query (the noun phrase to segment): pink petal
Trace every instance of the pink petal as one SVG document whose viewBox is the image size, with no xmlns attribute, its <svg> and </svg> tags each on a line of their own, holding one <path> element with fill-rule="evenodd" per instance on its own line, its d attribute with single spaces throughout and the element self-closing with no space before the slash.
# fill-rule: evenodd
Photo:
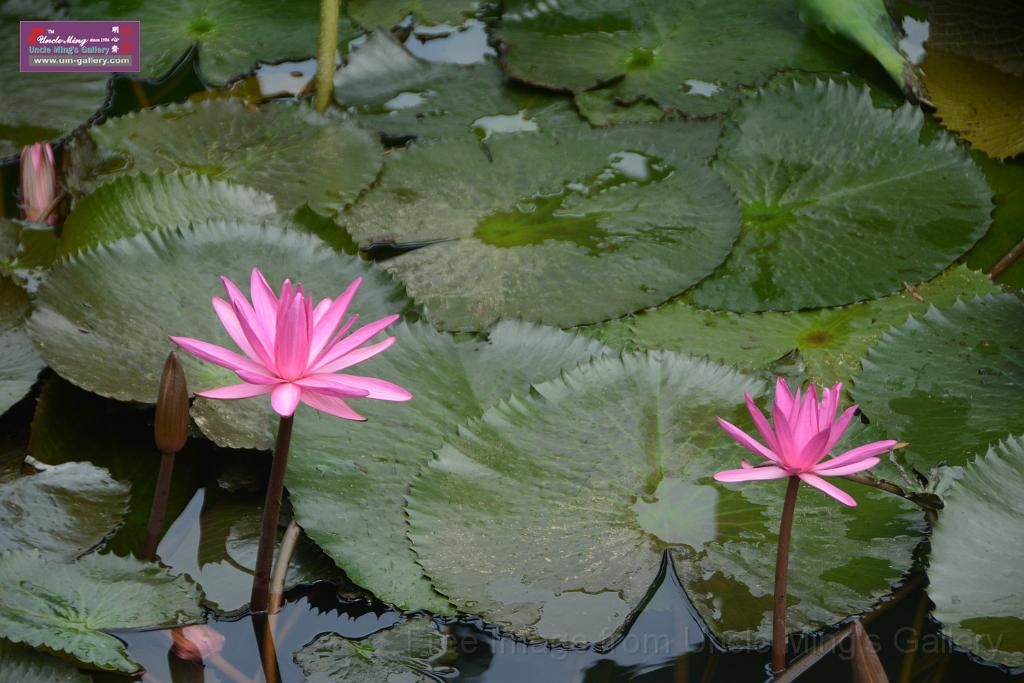
<svg viewBox="0 0 1024 683">
<path fill-rule="evenodd" d="M 818 466 L 813 471 L 814 473 L 823 476 L 842 476 L 869 469 L 879 463 L 880 459 L 876 457 L 869 457 L 869 458 L 848 464 L 831 467 Z"/>
<path fill-rule="evenodd" d="M 276 329 L 277 298 L 262 272 L 257 268 L 253 268 L 250 280 L 250 292 L 252 299 L 255 316 L 253 322 L 255 327 L 259 330 L 268 350 L 274 348 Z"/>
<path fill-rule="evenodd" d="M 332 373 L 350 367 L 366 360 L 382 352 L 394 344 L 397 339 L 394 337 L 390 337 L 381 342 L 357 349 L 343 356 L 336 361 L 317 369 L 319 373 Z"/>
<path fill-rule="evenodd" d="M 326 298 L 319 302 L 314 309 L 314 315 L 313 320 L 315 326 L 326 312 L 331 306 L 332 302 L 330 298 Z"/>
<path fill-rule="evenodd" d="M 274 359 L 271 352 L 273 348 L 273 329 L 268 333 L 257 319 L 257 315 L 249 302 L 233 283 L 226 278 L 221 277 L 228 295 L 228 299 L 235 313 L 240 326 L 252 349 L 265 366 L 269 368 L 275 367 Z"/>
<path fill-rule="evenodd" d="M 764 467 L 744 468 L 717 472 L 713 477 L 717 481 L 726 483 L 757 480 L 765 480 L 782 478 L 790 475 L 790 473 L 780 467 L 772 466 L 766 466 Z"/>
<path fill-rule="evenodd" d="M 778 446 L 770 424 L 761 411 L 754 402 L 750 393 L 746 392 L 745 397 L 748 410 L 758 431 L 767 444 L 770 449 L 777 450 Z"/>
<path fill-rule="evenodd" d="M 734 425 L 718 416 L 717 419 L 719 425 L 735 440 L 750 451 L 763 457 L 768 460 L 775 462 L 779 462 L 779 457 L 772 451 Z"/>
<path fill-rule="evenodd" d="M 816 475 L 808 473 L 802 473 L 798 475 L 802 481 L 832 497 L 846 505 L 852 507 L 857 506 L 856 502 L 850 495 Z"/>
<path fill-rule="evenodd" d="M 266 384 L 275 385 L 284 381 L 282 378 L 268 374 L 264 372 L 259 373 L 242 370 L 237 370 L 236 374 L 244 381 L 249 384 L 268 385 Z"/>
<path fill-rule="evenodd" d="M 288 417 L 294 414 L 300 400 L 302 392 L 301 388 L 294 384 L 290 383 L 282 383 L 272 388 L 272 407 L 281 417 Z"/>
<path fill-rule="evenodd" d="M 840 382 L 830 388 L 826 388 L 823 392 L 821 412 L 820 410 L 819 415 L 818 426 L 819 430 L 824 429 L 833 423 L 837 412 L 841 395 L 842 383 Z"/>
<path fill-rule="evenodd" d="M 307 368 L 309 345 L 307 318 L 307 310 L 303 295 L 300 291 L 279 309 L 277 320 L 277 336 L 275 350 L 276 367 L 281 377 L 290 380 L 295 379 L 303 375 Z"/>
<path fill-rule="evenodd" d="M 822 459 L 827 453 L 825 447 L 830 437 L 830 429 L 825 429 L 812 437 L 804 444 L 800 456 L 801 468 L 809 468 Z"/>
<path fill-rule="evenodd" d="M 399 319 L 399 315 L 392 315 L 369 324 L 357 330 L 347 337 L 339 341 L 325 351 L 320 359 L 312 369 L 318 372 L 327 365 L 334 362 L 372 338 L 381 331 Z"/>
<path fill-rule="evenodd" d="M 343 339 L 347 333 L 358 320 L 359 314 L 353 314 L 351 318 L 342 325 L 333 338 L 320 352 L 311 365 L 315 367 L 319 363 L 323 360 L 326 355 L 331 352 L 341 339 Z"/>
<path fill-rule="evenodd" d="M 774 422 L 774 431 L 779 449 L 776 452 L 781 463 L 796 468 L 800 467 L 799 452 L 795 445 L 788 419 L 784 412 L 780 410 L 774 412 L 773 416 Z"/>
<path fill-rule="evenodd" d="M 265 371 L 263 366 L 239 354 L 214 344 L 190 338 L 171 336 L 170 340 L 192 354 L 202 359 L 233 371 L 244 370 L 260 373 Z"/>
<path fill-rule="evenodd" d="M 212 303 L 213 307 L 222 325 L 239 348 L 251 359 L 259 362 L 259 357 L 254 350 L 244 333 L 240 324 L 237 316 L 232 306 L 222 299 L 218 297 L 212 297 Z"/>
<path fill-rule="evenodd" d="M 855 404 L 844 411 L 840 416 L 832 425 L 830 438 L 826 448 L 826 452 L 830 451 L 841 438 L 848 427 L 858 408 L 859 407 Z"/>
<path fill-rule="evenodd" d="M 273 389 L 273 385 L 259 385 L 244 383 L 214 389 L 196 393 L 196 396 L 212 399 L 225 400 L 240 399 L 249 398 L 270 393 Z"/>
<path fill-rule="evenodd" d="M 393 383 L 377 378 L 342 374 L 338 375 L 332 374 L 314 374 L 299 381 L 299 385 L 306 386 L 305 381 L 311 381 L 329 388 L 334 386 L 365 391 L 365 396 L 371 399 L 400 402 L 409 400 L 413 397 L 407 390 Z M 319 388 L 314 385 L 309 386 L 314 389 Z"/>
<path fill-rule="evenodd" d="M 820 464 L 824 467 L 831 468 L 846 464 L 857 462 L 886 452 L 892 449 L 898 442 L 894 440 L 885 440 L 874 442 L 857 447 L 838 456 L 825 461 Z"/>
<path fill-rule="evenodd" d="M 366 389 L 338 379 L 338 375 L 322 374 L 315 374 L 298 379 L 294 383 L 303 389 L 316 392 L 328 396 L 343 398 L 365 398 L 369 397 L 370 392 Z"/>
<path fill-rule="evenodd" d="M 366 418 L 357 413 L 348 406 L 344 401 L 339 398 L 324 395 L 312 390 L 302 390 L 302 402 L 317 410 L 321 411 L 340 418 L 358 421 L 365 421 Z"/>
<path fill-rule="evenodd" d="M 315 326 L 311 341 L 308 361 L 312 362 L 320 353 L 331 338 L 335 330 L 341 322 L 358 288 L 362 282 L 362 278 L 357 278 L 349 286 L 342 295 L 338 297 Z"/>
</svg>

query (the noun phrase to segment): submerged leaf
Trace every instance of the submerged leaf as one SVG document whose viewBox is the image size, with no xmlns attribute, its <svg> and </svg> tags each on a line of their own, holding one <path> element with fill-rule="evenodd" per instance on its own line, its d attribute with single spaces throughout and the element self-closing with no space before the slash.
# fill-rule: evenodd
<svg viewBox="0 0 1024 683">
<path fill-rule="evenodd" d="M 921 282 L 937 275 L 972 246 L 988 229 L 992 209 L 991 192 L 981 172 L 948 135 L 940 134 L 927 144 L 919 141 L 924 115 L 910 104 L 893 111 L 873 107 L 868 89 L 821 82 L 769 88 L 740 105 L 725 130 L 715 166 L 738 196 L 743 212 L 743 228 L 734 249 L 722 266 L 694 290 L 693 302 L 702 307 L 737 311 L 792 310 L 845 304 L 893 293 L 907 282 Z"/>
<path fill-rule="evenodd" d="M 188 578 L 170 576 L 164 568 L 131 558 L 112 555 L 89 555 L 71 564 L 55 563 L 33 551 L 24 552 L 11 551 L 0 554 L 0 638 L 64 654 L 86 667 L 131 674 L 142 668 L 130 658 L 123 642 L 103 631 L 109 630 L 174 626 L 199 621 L 203 615 L 199 605 L 200 593 Z"/>
<path fill-rule="evenodd" d="M 330 555 L 355 583 L 373 592 L 380 599 L 406 609 L 429 609 L 438 614 L 452 611 L 448 603 L 432 589 L 408 544 L 403 499 L 410 481 L 461 420 L 476 416 L 513 392 L 526 391 L 532 383 L 543 381 L 607 351 L 599 343 L 553 329 L 512 321 L 495 325 L 486 340 L 458 340 L 422 324 L 401 326 L 393 331 L 398 340 L 391 349 L 359 366 L 371 375 L 399 377 L 415 399 L 401 406 L 370 402 L 359 408 L 369 421 L 356 426 L 300 407 L 286 482 L 295 517 L 307 534 Z"/>
<path fill-rule="evenodd" d="M 686 592 L 713 632 L 734 645 L 766 640 L 770 632 L 775 549 L 784 480 L 732 487 L 714 483 L 712 474 L 740 458 L 739 450 L 716 424 L 716 414 L 746 426 L 744 390 L 760 396 L 765 388 L 761 382 L 714 363 L 664 352 L 601 358 L 534 388 L 531 394 L 502 403 L 461 426 L 412 484 L 407 505 L 413 549 L 434 585 L 461 611 L 476 614 L 518 635 L 579 643 L 606 640 L 615 634 L 644 601 L 668 548 Z M 870 608 L 911 565 L 912 551 L 924 532 L 923 516 L 904 500 L 869 489 L 858 489 L 856 509 L 838 505 L 816 491 L 806 490 L 797 508 L 790 575 L 789 628 L 798 631 L 820 628 Z"/>
<path fill-rule="evenodd" d="M 1020 491 L 1024 485 L 1024 437 L 1018 436 L 1006 440 L 967 466 L 963 477 L 952 485 L 932 536 L 928 594 L 935 604 L 934 615 L 943 625 L 943 629 L 956 643 L 982 657 L 1010 666 L 1024 667 L 1024 512 Z"/>
<path fill-rule="evenodd" d="M 34 384 L 38 374 L 44 365 L 32 345 L 31 340 L 25 328 L 25 322 L 31 311 L 29 295 L 14 282 L 4 275 L 0 275 L 0 414 L 4 413 L 28 393 Z"/>
<path fill-rule="evenodd" d="M 922 472 L 941 463 L 961 465 L 986 452 L 991 443 L 1024 430 L 1024 333 L 1024 304 L 1015 295 L 980 296 L 946 309 L 931 308 L 921 318 L 913 318 L 884 335 L 863 360 L 864 372 L 856 378 L 851 392 L 871 421 L 885 429 L 890 437 L 909 442 L 905 454 Z"/>
</svg>

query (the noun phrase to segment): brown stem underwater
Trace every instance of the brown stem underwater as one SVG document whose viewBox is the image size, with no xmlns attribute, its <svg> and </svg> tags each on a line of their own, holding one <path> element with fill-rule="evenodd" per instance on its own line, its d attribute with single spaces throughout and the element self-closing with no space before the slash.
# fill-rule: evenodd
<svg viewBox="0 0 1024 683">
<path fill-rule="evenodd" d="M 171 452 L 162 452 L 159 472 L 149 517 L 142 555 L 142 559 L 149 561 L 155 560 L 158 546 L 162 535 L 172 480 L 175 454 Z"/>
</svg>

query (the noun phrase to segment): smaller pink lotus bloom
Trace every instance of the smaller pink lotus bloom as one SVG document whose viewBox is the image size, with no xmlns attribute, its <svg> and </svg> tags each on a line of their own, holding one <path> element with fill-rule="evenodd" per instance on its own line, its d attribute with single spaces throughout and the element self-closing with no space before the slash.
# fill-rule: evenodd
<svg viewBox="0 0 1024 683">
<path fill-rule="evenodd" d="M 170 631 L 170 636 L 172 640 L 171 651 L 175 656 L 181 659 L 200 663 L 222 651 L 225 643 L 225 636 L 206 625 L 201 624 L 175 628 Z"/>
<path fill-rule="evenodd" d="M 743 460 L 741 469 L 727 470 L 716 473 L 713 478 L 721 482 L 733 482 L 774 479 L 794 476 L 849 506 L 856 506 L 855 500 L 845 492 L 824 480 L 822 476 L 843 476 L 868 469 L 881 462 L 877 456 L 897 446 L 896 440 L 884 440 L 862 445 L 835 457 L 825 459 L 847 428 L 858 406 L 851 406 L 836 419 L 842 387 L 841 383 L 823 390 L 820 404 L 814 387 L 811 383 L 802 398 L 800 389 L 793 395 L 785 380 L 780 377 L 777 382 L 772 414 L 774 429 L 755 404 L 750 394 L 746 394 L 747 407 L 758 431 L 767 445 L 761 443 L 734 425 L 719 417 L 718 422 L 729 435 L 750 451 L 766 459 L 755 467 Z"/>
<path fill-rule="evenodd" d="M 35 222 L 45 222 L 52 226 L 57 223 L 57 215 L 54 211 L 47 212 L 58 195 L 58 188 L 53 148 L 49 143 L 37 143 L 23 147 L 20 157 L 20 182 L 23 211 L 25 220 Z"/>
<path fill-rule="evenodd" d="M 324 299 L 315 305 L 300 285 L 294 286 L 286 279 L 277 295 L 257 267 L 251 273 L 251 303 L 227 277 L 222 277 L 228 301 L 214 296 L 211 303 L 223 326 L 242 353 L 192 338 L 172 336 L 171 341 L 198 357 L 235 372 L 243 383 L 197 393 L 198 396 L 214 399 L 239 399 L 270 394 L 272 407 L 282 417 L 292 416 L 300 402 L 337 417 L 352 420 L 366 419 L 345 404 L 344 398 L 366 398 L 389 401 L 407 401 L 413 396 L 404 388 L 378 378 L 338 373 L 386 350 L 395 342 L 395 337 L 363 346 L 400 317 L 394 314 L 348 333 L 359 316 L 353 315 L 342 325 L 342 321 L 361 281 L 358 277 L 336 300 Z"/>
</svg>

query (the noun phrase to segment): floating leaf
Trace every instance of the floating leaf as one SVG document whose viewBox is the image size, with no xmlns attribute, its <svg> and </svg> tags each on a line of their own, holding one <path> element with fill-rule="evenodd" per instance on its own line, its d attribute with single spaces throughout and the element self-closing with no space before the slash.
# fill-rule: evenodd
<svg viewBox="0 0 1024 683">
<path fill-rule="evenodd" d="M 34 552 L 8 551 L 0 555 L 0 636 L 14 642 L 65 654 L 87 667 L 130 674 L 142 668 L 130 658 L 124 644 L 105 630 L 172 626 L 199 621 L 203 616 L 199 604 L 200 593 L 191 581 L 183 577 L 172 577 L 161 566 L 114 555 L 88 555 L 71 564 L 56 563 Z"/>
<path fill-rule="evenodd" d="M 110 242 L 145 231 L 169 228 L 182 228 L 212 220 L 228 220 L 257 224 L 276 216 L 277 208 L 271 196 L 247 187 L 195 175 L 165 174 L 147 175 L 143 174 L 118 177 L 86 196 L 75 208 L 64 224 L 61 234 L 59 253 L 65 255 L 105 242 Z"/>
<path fill-rule="evenodd" d="M 0 485 L 0 551 L 16 549 L 33 549 L 52 559 L 70 560 L 100 543 L 120 522 L 127 509 L 130 486 L 112 479 L 108 470 L 83 462 L 70 462 L 48 468 L 34 475 L 20 477 Z"/>
<path fill-rule="evenodd" d="M 1024 666 L 1024 554 L 1024 507 L 1020 494 L 1024 481 L 1024 437 L 1017 436 L 1006 440 L 966 467 L 964 476 L 952 485 L 932 536 L 928 594 L 935 604 L 934 616 L 942 622 L 944 630 L 956 643 L 987 659 L 1009 666 Z"/>
<path fill-rule="evenodd" d="M 717 131 L 716 124 L 681 122 L 656 126 L 544 134 L 494 136 L 483 150 L 477 140 L 453 139 L 393 154 L 378 185 L 343 218 L 352 236 L 362 243 L 385 241 L 425 243 L 429 245 L 383 263 L 385 268 L 403 282 L 414 299 L 427 306 L 434 324 L 449 330 L 482 330 L 500 318 L 518 318 L 566 327 L 615 317 L 669 299 L 711 272 L 727 254 L 737 233 L 739 217 L 734 199 L 725 184 L 702 163 L 691 158 L 711 153 Z"/>
<path fill-rule="evenodd" d="M 593 126 L 607 126 L 620 124 L 653 123 L 672 118 L 672 114 L 663 110 L 652 101 L 643 99 L 632 102 L 622 102 L 615 94 L 614 90 L 606 89 L 602 90 L 584 91 L 576 94 L 574 101 L 581 115 Z"/>
<path fill-rule="evenodd" d="M 115 171 L 133 170 L 141 172 L 192 172 L 249 186 L 272 195 L 283 210 L 296 209 L 307 203 L 317 211 L 340 210 L 373 181 L 382 166 L 381 146 L 371 133 L 334 117 L 318 114 L 305 105 L 283 103 L 269 104 L 257 111 L 247 111 L 242 103 L 234 100 L 211 100 L 205 102 L 163 106 L 118 117 L 90 130 L 94 139 L 104 150 L 125 156 L 123 167 Z"/>
<path fill-rule="evenodd" d="M 75 666 L 54 656 L 34 650 L 28 646 L 17 645 L 0 640 L 0 680 L 16 683 L 91 683 L 91 678 L 78 672 Z"/>
<path fill-rule="evenodd" d="M 928 47 L 954 53 L 987 63 L 1008 74 L 1024 75 L 1024 7 L 1015 0 L 989 0 L 983 3 L 978 3 L 971 0 L 930 0 L 928 17 L 929 21 Z"/>
<path fill-rule="evenodd" d="M 851 393 L 871 420 L 887 430 L 890 436 L 908 442 L 907 457 L 922 470 L 943 463 L 959 466 L 984 453 L 991 444 L 1011 434 L 1024 432 L 1024 358 L 1024 304 L 1016 296 L 1006 295 L 984 296 L 943 309 L 931 308 L 922 318 L 913 318 L 884 335 L 863 361 L 864 371 L 856 380 Z"/>
<path fill-rule="evenodd" d="M 985 173 L 986 177 L 994 192 L 993 200 L 996 205 L 990 229 L 963 258 L 964 262 L 971 267 L 988 272 L 1017 244 L 1024 239 L 1024 164 L 1007 161 L 1003 162 L 990 159 L 982 153 L 976 151 L 972 155 Z M 1024 289 L 1024 259 L 1008 268 L 995 279 L 1009 288 Z"/>
<path fill-rule="evenodd" d="M 316 238 L 299 232 L 229 223 L 207 223 L 192 230 L 145 233 L 78 254 L 50 270 L 37 295 L 36 309 L 29 324 L 36 346 L 59 374 L 89 391 L 120 400 L 155 403 L 162 365 L 173 345 L 166 338 L 171 334 L 191 337 L 234 348 L 209 304 L 210 297 L 224 294 L 218 277 L 226 276 L 247 289 L 251 269 L 258 265 L 275 287 L 287 277 L 302 284 L 317 297 L 335 296 L 357 276 L 365 279 L 352 309 L 368 321 L 408 308 L 401 291 L 387 276 L 355 257 L 336 253 Z M 193 415 L 201 429 L 221 446 L 270 448 L 272 417 L 268 400 L 220 401 L 200 399 L 193 406 Z M 239 382 L 232 372 L 186 355 L 181 357 L 190 390 L 197 391 Z"/>
<path fill-rule="evenodd" d="M 747 370 L 764 369 L 795 349 L 799 352 L 809 378 L 824 384 L 846 381 L 861 371 L 860 359 L 890 326 L 904 323 L 908 315 L 925 313 L 930 305 L 941 307 L 953 305 L 959 298 L 972 298 L 977 295 L 999 292 L 986 275 L 958 266 L 914 290 L 923 302 L 908 292 L 845 307 L 794 312 L 772 312 L 740 314 L 696 308 L 684 299 L 638 314 L 635 318 L 616 321 L 585 329 L 589 334 L 616 347 L 630 349 L 660 348 L 703 356 Z"/>
<path fill-rule="evenodd" d="M 143 33 L 141 48 L 143 76 L 161 77 L 178 63 L 193 44 L 199 45 L 200 69 L 205 82 L 220 85 L 255 68 L 258 61 L 271 62 L 304 59 L 316 53 L 316 39 L 319 23 L 319 4 L 313 0 L 297 0 L 284 6 L 270 0 L 219 0 L 215 4 L 204 0 L 185 0 L 168 4 L 157 0 L 73 0 L 68 13 L 76 20 L 105 20 L 129 18 L 140 21 Z"/>
<path fill-rule="evenodd" d="M 360 121 L 392 138 L 417 137 L 441 138 L 468 135 L 483 138 L 495 134 L 546 130 L 552 126 L 579 125 L 577 116 L 567 99 L 509 83 L 495 63 L 489 62 L 469 66 L 431 62 L 415 58 L 388 33 L 379 30 L 351 54 L 347 64 L 335 75 L 335 99 L 342 106 L 355 108 Z"/>
<path fill-rule="evenodd" d="M 528 83 L 578 92 L 616 81 L 615 96 L 627 101 L 647 97 L 664 106 L 700 116 L 726 111 L 737 98 L 738 85 L 757 86 L 782 68 L 837 71 L 844 66 L 800 21 L 792 2 L 785 0 L 765 0 L 754 4 L 740 0 L 658 2 L 654 0 L 569 0 L 554 3 L 537 0 L 516 0 L 505 3 L 501 24 L 495 34 L 507 48 L 504 63 L 509 74 Z"/>
<path fill-rule="evenodd" d="M 380 28 L 389 29 L 397 25 L 410 16 L 416 25 L 459 24 L 467 17 L 475 13 L 479 5 L 478 0 L 351 0 L 346 6 L 347 12 L 357 23 L 370 30 Z"/>
<path fill-rule="evenodd" d="M 463 425 L 415 480 L 408 495 L 409 537 L 428 578 L 459 608 L 520 635 L 580 643 L 607 640 L 638 610 L 659 570 L 664 549 L 669 549 L 686 592 L 712 630 L 732 645 L 769 638 L 775 551 L 784 480 L 725 487 L 712 481 L 713 472 L 736 465 L 741 453 L 716 424 L 715 415 L 744 423 L 743 391 L 763 394 L 764 384 L 715 363 L 664 353 L 601 358 L 534 388 L 530 395 L 502 403 Z M 859 507 L 847 508 L 810 489 L 797 506 L 790 577 L 790 629 L 817 629 L 867 609 L 910 567 L 912 551 L 924 530 L 922 515 L 904 500 L 862 487 L 856 491 Z"/>
<path fill-rule="evenodd" d="M 607 351 L 597 342 L 556 330 L 518 322 L 503 322 L 494 327 L 486 341 L 456 340 L 424 324 L 399 326 L 392 333 L 399 339 L 391 349 L 359 366 L 368 375 L 400 378 L 415 400 L 400 406 L 369 401 L 359 409 L 369 420 L 364 424 L 354 424 L 301 408 L 297 417 L 286 483 L 296 519 L 308 535 L 341 566 L 352 581 L 404 609 L 429 609 L 437 613 L 451 612 L 448 603 L 434 592 L 409 548 L 402 505 L 408 483 L 459 421 L 476 415 L 514 391 L 526 391 L 530 384 L 545 380 Z"/>
<path fill-rule="evenodd" d="M 34 349 L 23 324 L 31 311 L 29 297 L 20 287 L 7 277 L 0 275 L 0 414 L 5 412 L 27 394 L 36 381 L 36 377 L 44 365 Z"/>
<path fill-rule="evenodd" d="M 741 104 L 726 127 L 715 167 L 735 191 L 743 209 L 743 227 L 737 244 L 723 266 L 694 290 L 693 302 L 703 307 L 738 311 L 789 310 L 838 305 L 878 297 L 899 290 L 905 282 L 920 282 L 937 275 L 974 244 L 989 229 L 992 193 L 980 172 L 949 136 L 941 134 L 928 143 L 918 142 L 924 115 L 910 104 L 893 111 L 873 107 L 868 89 L 821 82 L 808 86 L 798 84 L 768 89 Z"/>
<path fill-rule="evenodd" d="M 439 679 L 432 672 L 437 662 L 447 656 L 451 646 L 449 638 L 440 632 L 427 617 L 417 616 L 399 625 L 376 633 L 360 641 L 349 640 L 335 633 L 323 634 L 294 654 L 294 659 L 305 674 L 305 683 L 364 683 L 368 681 L 386 681 L 390 683 L 430 683 Z"/>
</svg>

